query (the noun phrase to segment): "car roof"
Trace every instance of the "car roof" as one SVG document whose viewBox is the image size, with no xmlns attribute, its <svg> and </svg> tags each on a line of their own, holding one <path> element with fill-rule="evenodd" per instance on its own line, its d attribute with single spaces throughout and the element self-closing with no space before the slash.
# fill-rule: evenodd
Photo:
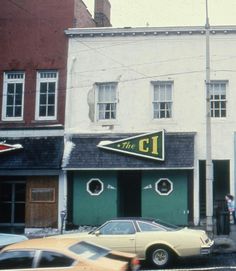
<svg viewBox="0 0 236 271">
<path fill-rule="evenodd" d="M 116 220 L 133 220 L 137 221 L 135 220 L 142 221 L 151 222 L 156 220 L 155 218 L 151 218 L 137 217 L 117 217 L 112 219 L 109 221 Z"/>
<path fill-rule="evenodd" d="M 11 249 L 41 249 L 48 250 L 52 249 L 55 250 L 66 249 L 72 245 L 77 243 L 79 242 L 78 238 L 66 238 L 62 239 L 56 238 L 51 239 L 47 238 L 35 238 L 37 239 L 32 239 L 17 243 L 8 246 L 2 250 Z"/>
</svg>

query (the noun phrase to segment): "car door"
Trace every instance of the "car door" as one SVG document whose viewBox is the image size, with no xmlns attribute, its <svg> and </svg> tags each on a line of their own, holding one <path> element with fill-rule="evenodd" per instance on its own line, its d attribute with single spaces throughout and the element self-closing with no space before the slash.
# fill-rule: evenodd
<svg viewBox="0 0 236 271">
<path fill-rule="evenodd" d="M 135 243 L 136 233 L 134 225 L 132 221 L 123 221 L 116 220 L 112 221 L 109 221 L 96 231 L 93 234 L 90 238 L 91 241 L 95 243 L 100 245 L 105 246 L 111 249 L 120 251 L 127 252 L 135 253 L 135 248 L 136 244 Z"/>
</svg>

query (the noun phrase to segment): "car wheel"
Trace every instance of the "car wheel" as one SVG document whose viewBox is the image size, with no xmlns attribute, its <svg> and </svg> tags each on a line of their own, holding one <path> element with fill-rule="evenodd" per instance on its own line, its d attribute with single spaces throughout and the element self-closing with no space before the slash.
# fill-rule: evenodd
<svg viewBox="0 0 236 271">
<path fill-rule="evenodd" d="M 156 246 L 149 251 L 148 256 L 148 260 L 150 264 L 156 267 L 161 268 L 167 267 L 171 262 L 173 258 L 173 254 L 171 252 L 167 247 L 163 246 Z"/>
</svg>

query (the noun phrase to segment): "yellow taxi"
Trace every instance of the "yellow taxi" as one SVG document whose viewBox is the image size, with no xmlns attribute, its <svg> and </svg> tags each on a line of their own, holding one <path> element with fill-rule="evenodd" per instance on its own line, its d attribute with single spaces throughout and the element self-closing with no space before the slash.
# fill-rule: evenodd
<svg viewBox="0 0 236 271">
<path fill-rule="evenodd" d="M 113 251 L 104 247 L 93 244 L 89 242 L 81 241 L 80 242 L 76 239 L 71 238 L 67 239 L 57 239 L 39 238 L 25 241 L 16 244 L 10 245 L 2 249 L 0 253 L 0 270 L 9 270 L 29 271 L 30 270 L 53 271 L 63 270 L 74 271 L 135 271 L 139 270 L 139 262 L 134 254 L 125 253 Z"/>
</svg>

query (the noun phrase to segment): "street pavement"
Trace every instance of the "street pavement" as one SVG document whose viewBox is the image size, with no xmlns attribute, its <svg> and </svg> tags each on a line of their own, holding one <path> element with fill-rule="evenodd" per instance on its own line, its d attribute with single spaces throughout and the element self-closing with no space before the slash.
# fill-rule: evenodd
<svg viewBox="0 0 236 271">
<path fill-rule="evenodd" d="M 232 225 L 231 223 L 230 228 L 230 233 L 228 234 L 214 235 L 213 238 L 215 242 L 214 248 L 213 251 L 215 253 L 229 253 L 236 252 L 236 225 Z"/>
</svg>

